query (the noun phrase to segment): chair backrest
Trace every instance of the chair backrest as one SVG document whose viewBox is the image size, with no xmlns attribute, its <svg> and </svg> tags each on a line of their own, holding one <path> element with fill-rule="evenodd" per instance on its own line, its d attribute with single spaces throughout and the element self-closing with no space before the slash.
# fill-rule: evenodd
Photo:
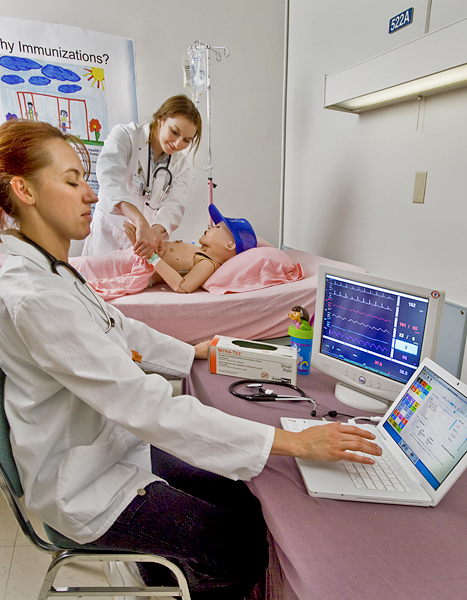
<svg viewBox="0 0 467 600">
<path fill-rule="evenodd" d="M 24 494 L 16 465 L 12 453 L 10 438 L 10 427 L 5 413 L 4 402 L 5 374 L 0 367 L 0 487 L 24 534 L 29 538 L 31 542 L 42 550 L 50 553 L 59 550 L 56 546 L 45 541 L 36 533 L 21 503 L 20 499 Z"/>
<path fill-rule="evenodd" d="M 10 427 L 5 413 L 4 400 L 5 374 L 0 367 L 0 463 L 5 476 L 8 480 L 8 482 L 18 497 L 23 497 L 23 491 L 15 462 L 12 453 L 10 441 Z"/>
</svg>

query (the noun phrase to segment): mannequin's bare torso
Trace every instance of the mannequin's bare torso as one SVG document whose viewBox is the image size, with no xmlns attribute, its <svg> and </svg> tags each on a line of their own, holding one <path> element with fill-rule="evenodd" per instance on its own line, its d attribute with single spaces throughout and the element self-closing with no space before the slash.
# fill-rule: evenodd
<svg viewBox="0 0 467 600">
<path fill-rule="evenodd" d="M 192 269 L 195 264 L 201 260 L 210 260 L 215 270 L 222 264 L 209 256 L 209 251 L 202 246 L 197 246 L 191 243 L 188 243 L 177 240 L 178 241 L 166 241 L 162 242 L 163 248 L 159 255 L 162 260 L 182 275 L 187 273 Z M 150 280 L 154 283 L 164 281 L 156 271 Z"/>
</svg>

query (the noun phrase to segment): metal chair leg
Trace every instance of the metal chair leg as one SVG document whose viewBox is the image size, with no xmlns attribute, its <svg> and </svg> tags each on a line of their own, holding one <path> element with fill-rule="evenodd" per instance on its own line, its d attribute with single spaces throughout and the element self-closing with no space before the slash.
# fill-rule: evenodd
<svg viewBox="0 0 467 600">
<path fill-rule="evenodd" d="M 66 550 L 56 555 L 49 566 L 45 576 L 37 600 L 46 600 L 50 597 L 91 596 L 101 595 L 106 596 L 135 596 L 165 598 L 178 597 L 184 600 L 189 600 L 190 594 L 183 572 L 175 565 L 164 558 L 150 555 L 130 554 L 79 554 L 72 551 Z M 178 587 L 166 586 L 160 587 L 152 586 L 130 587 L 125 586 L 115 587 L 85 586 L 56 588 L 53 583 L 60 569 L 68 564 L 88 562 L 114 562 L 112 561 L 153 562 L 162 565 L 170 569 L 177 579 Z"/>
</svg>

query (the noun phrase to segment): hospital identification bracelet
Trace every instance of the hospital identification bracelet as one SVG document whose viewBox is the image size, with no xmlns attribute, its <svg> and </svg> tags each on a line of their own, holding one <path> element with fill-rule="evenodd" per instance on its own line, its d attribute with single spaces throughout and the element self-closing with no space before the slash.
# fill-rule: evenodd
<svg viewBox="0 0 467 600">
<path fill-rule="evenodd" d="M 161 260 L 162 260 L 160 256 L 156 253 L 154 253 L 148 260 L 148 261 L 153 267 Z"/>
</svg>

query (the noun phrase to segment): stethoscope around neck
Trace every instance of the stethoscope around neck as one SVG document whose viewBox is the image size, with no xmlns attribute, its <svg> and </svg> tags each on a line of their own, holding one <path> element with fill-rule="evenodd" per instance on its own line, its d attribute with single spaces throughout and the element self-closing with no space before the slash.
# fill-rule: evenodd
<svg viewBox="0 0 467 600">
<path fill-rule="evenodd" d="M 104 332 L 105 333 L 109 332 L 111 328 L 115 326 L 115 321 L 109 314 L 104 303 L 82 275 L 71 265 L 68 262 L 57 259 L 41 246 L 22 233 L 20 233 L 22 239 L 31 245 L 44 255 L 49 260 L 52 273 L 61 276 L 58 271 L 58 267 L 62 266 L 71 272 L 91 293 L 99 305 L 105 315 L 107 323 L 107 327 Z"/>
<path fill-rule="evenodd" d="M 152 210 L 157 211 L 167 196 L 173 181 L 173 177 L 169 168 L 171 160 L 171 155 L 169 155 L 165 166 L 162 165 L 156 168 L 152 176 L 153 184 L 158 174 L 162 171 L 166 171 L 166 182 L 162 190 L 157 207 L 151 206 L 150 202 L 152 194 L 152 187 L 150 187 L 150 177 L 151 155 L 151 147 L 149 142 L 148 147 L 148 163 L 147 170 L 146 185 L 143 189 L 142 195 L 148 197 L 144 204 Z"/>
</svg>

